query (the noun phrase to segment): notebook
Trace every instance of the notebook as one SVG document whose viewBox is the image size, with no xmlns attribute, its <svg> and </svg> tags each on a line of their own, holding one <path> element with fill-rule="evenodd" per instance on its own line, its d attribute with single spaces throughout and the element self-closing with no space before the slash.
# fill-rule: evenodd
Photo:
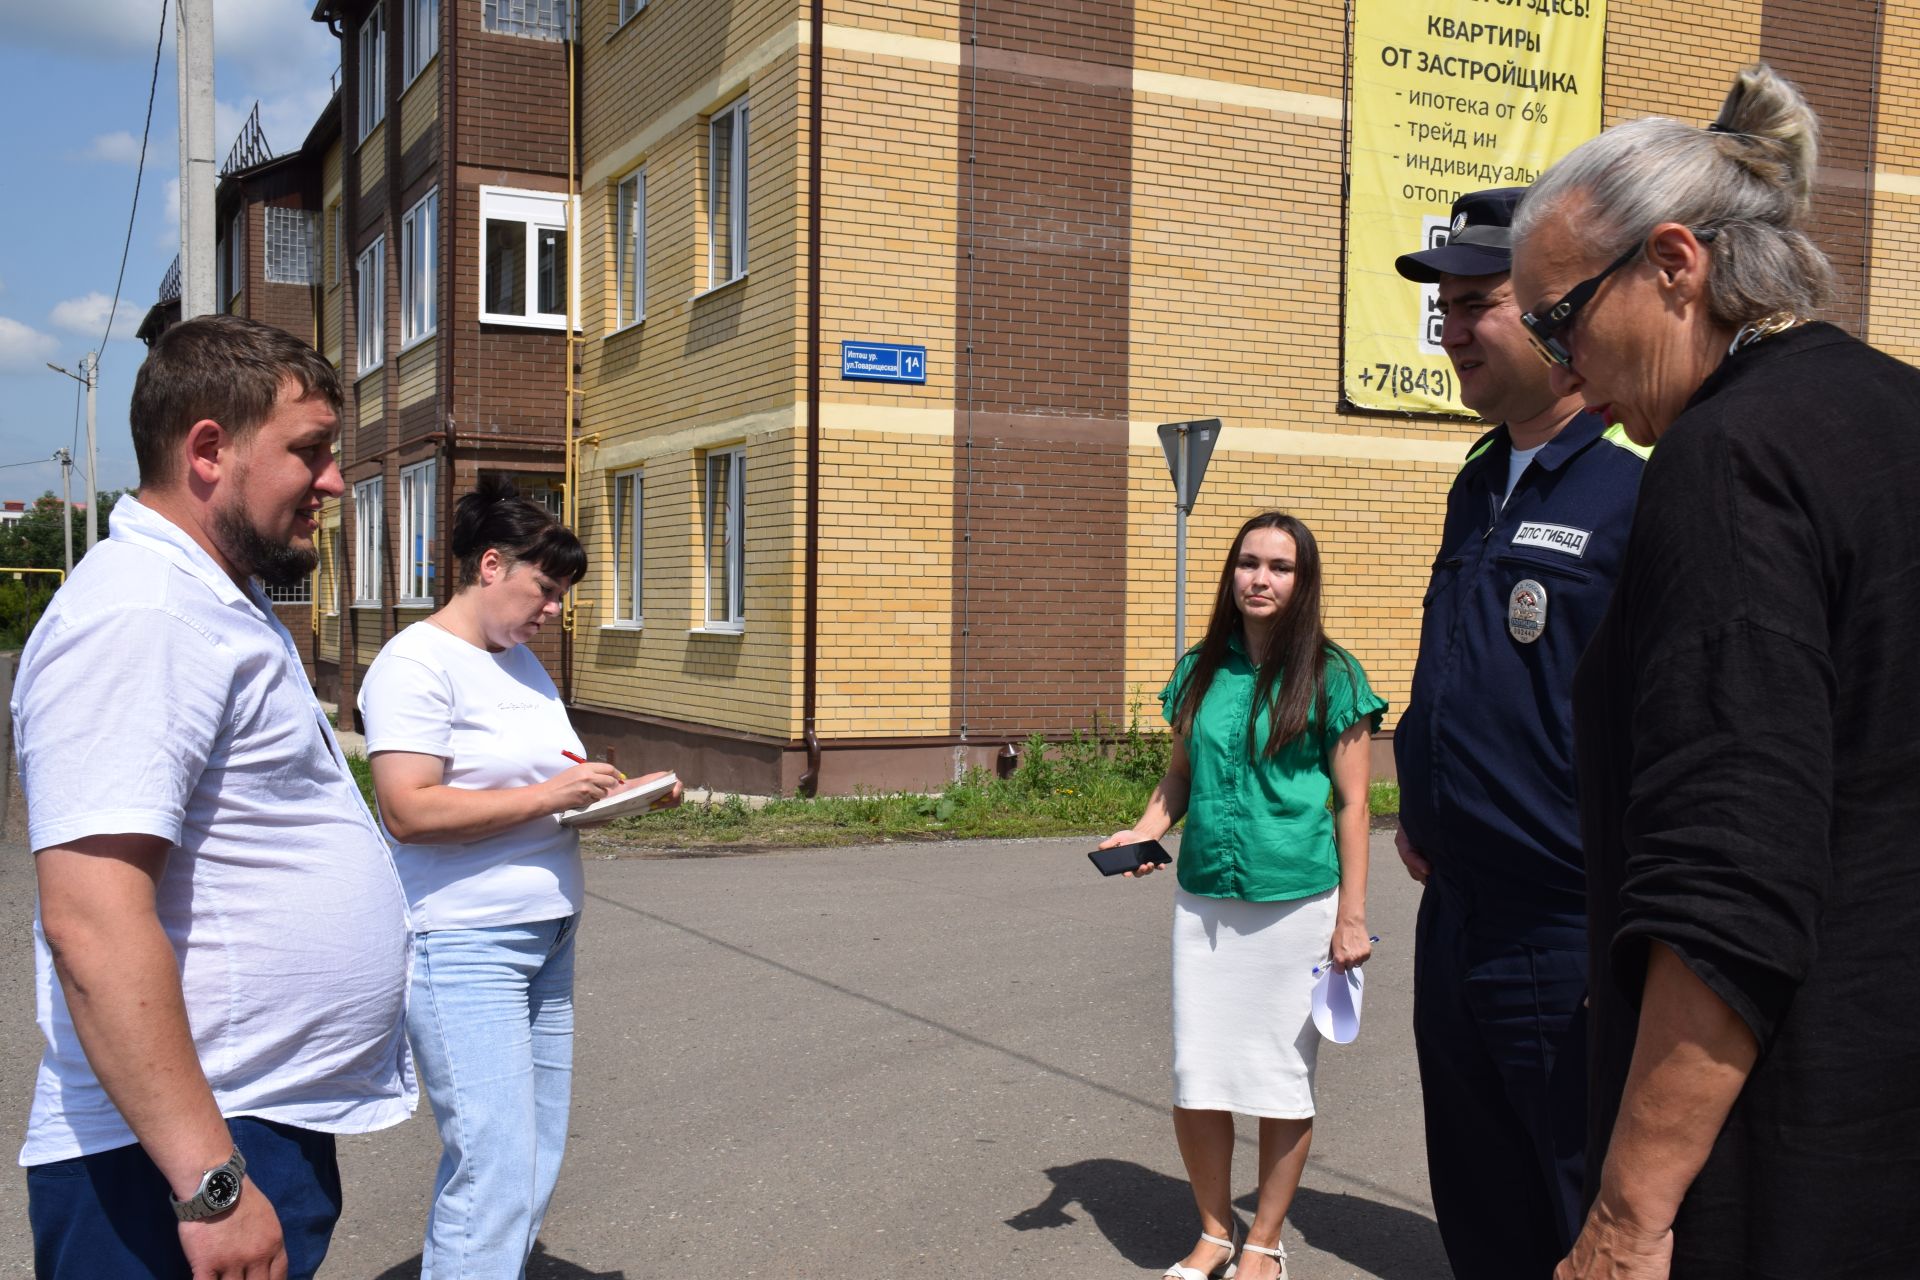
<svg viewBox="0 0 1920 1280">
<path fill-rule="evenodd" d="M 603 822 L 616 818 L 647 812 L 657 800 L 669 793 L 679 781 L 676 774 L 670 772 L 648 782 L 624 788 L 608 795 L 591 805 L 562 812 L 558 816 L 561 825 L 570 827 Z"/>
</svg>

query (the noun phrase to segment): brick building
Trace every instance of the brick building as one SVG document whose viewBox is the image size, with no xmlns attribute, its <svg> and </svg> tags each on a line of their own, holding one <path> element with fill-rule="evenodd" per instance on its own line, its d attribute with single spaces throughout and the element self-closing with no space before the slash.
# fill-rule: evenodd
<svg viewBox="0 0 1920 1280">
<path fill-rule="evenodd" d="M 1328 624 L 1397 706 L 1405 700 L 1441 502 L 1477 424 L 1352 411 L 1340 397 L 1347 6 L 1339 0 L 1218 6 L 1198 0 L 928 0 L 578 0 L 323 0 L 314 13 L 342 37 L 342 91 L 298 154 L 239 167 L 221 184 L 222 302 L 315 338 L 353 388 L 340 459 L 352 491 L 328 521 L 314 603 L 288 612 L 289 629 L 312 637 L 316 684 L 346 703 L 380 643 L 445 597 L 451 503 L 484 472 L 509 472 L 572 519 L 594 557 L 561 632 L 540 643 L 587 739 L 631 766 L 670 762 L 695 783 L 756 790 L 933 784 L 1027 736 L 1158 714 L 1155 696 L 1173 660 L 1173 499 L 1154 426 L 1215 415 L 1227 425 L 1191 524 L 1189 636 L 1204 624 L 1221 555 L 1245 514 L 1285 506 L 1316 528 L 1328 563 Z M 1613 0 L 1606 22 L 1605 122 L 1656 112 L 1706 120 L 1737 66 L 1765 57 L 1808 90 L 1826 125 L 1818 230 L 1846 284 L 1833 318 L 1900 357 L 1920 361 L 1920 133 L 1920 1 L 1737 0 L 1705 13 Z M 924 346 L 924 384 L 842 380 L 841 342 Z M 279 209 L 317 215 L 307 286 L 268 278 Z"/>
<path fill-rule="evenodd" d="M 296 150 L 274 157 L 260 128 L 257 107 L 245 122 L 222 167 L 215 193 L 215 309 L 269 323 L 325 349 L 326 315 L 323 286 L 322 192 L 325 173 L 337 166 L 340 143 L 339 101 L 337 93 Z M 339 523 L 337 504 L 327 504 L 321 515 L 322 566 L 310 580 L 295 587 L 268 589 L 277 616 L 295 640 L 309 678 L 318 681 L 324 664 L 320 658 L 329 587 L 337 577 L 337 560 L 328 559 L 328 527 Z M 180 318 L 179 262 L 176 258 L 137 332 L 148 345 Z"/>
<path fill-rule="evenodd" d="M 1028 735 L 1158 714 L 1157 694 L 1173 661 L 1173 497 L 1154 426 L 1215 415 L 1227 423 L 1191 525 L 1189 638 L 1203 628 L 1223 552 L 1244 516 L 1272 505 L 1296 511 L 1319 533 L 1328 569 L 1328 624 L 1397 707 L 1407 696 L 1427 575 L 1446 490 L 1479 424 L 1350 411 L 1339 395 L 1347 7 L 1339 0 L 1221 6 L 1198 0 L 937 0 L 908 7 L 875 0 L 583 0 L 579 46 L 581 394 L 576 523 L 594 562 L 575 599 L 571 699 L 583 734 L 633 764 L 671 761 L 695 782 L 760 790 L 932 784 Z M 1827 124 L 1819 230 L 1848 284 L 1835 318 L 1906 359 L 1920 358 L 1920 289 L 1908 272 L 1920 199 L 1918 3 L 1740 0 L 1699 14 L 1641 0 L 1613 0 L 1606 30 L 1605 121 L 1652 113 L 1710 119 L 1735 68 L 1762 56 L 1804 85 Z M 842 380 L 843 340 L 924 345 L 924 386 Z"/>
<path fill-rule="evenodd" d="M 340 463 L 349 488 L 335 546 L 344 564 L 340 617 L 321 632 L 319 684 L 351 707 L 359 677 L 387 639 L 446 600 L 452 578 L 445 545 L 455 503 L 485 472 L 510 474 L 524 492 L 560 508 L 567 434 L 572 202 L 569 196 L 568 28 L 564 4 L 540 0 L 322 0 L 313 15 L 341 36 L 343 145 L 339 165 L 327 172 L 325 212 L 330 238 L 326 337 L 353 390 Z M 533 647 L 566 690 L 565 636 L 549 631 Z"/>
</svg>

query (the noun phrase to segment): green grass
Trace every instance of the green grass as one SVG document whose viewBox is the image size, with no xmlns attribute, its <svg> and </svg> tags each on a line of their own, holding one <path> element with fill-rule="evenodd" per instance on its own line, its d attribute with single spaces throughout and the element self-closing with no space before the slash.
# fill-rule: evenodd
<svg viewBox="0 0 1920 1280">
<path fill-rule="evenodd" d="M 1064 743 L 1050 744 L 1036 738 L 1025 744 L 1016 773 L 1005 780 L 974 770 L 936 794 L 879 793 L 813 798 L 773 798 L 757 809 L 736 796 L 618 821 L 588 836 L 596 849 L 746 849 L 827 846 L 892 841 L 1106 835 L 1128 827 L 1139 817 L 1166 766 L 1169 749 L 1167 735 L 1144 733 L 1137 724 L 1125 731 L 1103 735 L 1077 734 Z M 1370 790 L 1370 812 L 1377 821 L 1398 814 L 1399 790 L 1394 782 L 1375 782 Z M 369 769 L 363 757 L 348 758 L 370 806 L 373 802 Z"/>
</svg>

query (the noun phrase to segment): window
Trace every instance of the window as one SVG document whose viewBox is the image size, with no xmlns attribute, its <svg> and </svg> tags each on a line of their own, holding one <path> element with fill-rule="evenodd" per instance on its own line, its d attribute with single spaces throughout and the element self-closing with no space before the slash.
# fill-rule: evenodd
<svg viewBox="0 0 1920 1280">
<path fill-rule="evenodd" d="M 380 366 L 384 361 L 384 237 L 378 237 L 358 258 L 356 313 L 358 348 L 358 372 L 363 374 Z"/>
<path fill-rule="evenodd" d="M 377 606 L 381 600 L 381 560 L 384 548 L 384 477 L 377 477 L 354 485 L 355 543 L 354 580 L 354 602 L 356 606 Z"/>
<path fill-rule="evenodd" d="M 617 327 L 624 327 L 645 318 L 645 218 L 646 176 L 644 170 L 632 174 L 617 186 L 616 247 Z"/>
<path fill-rule="evenodd" d="M 400 588 L 401 604 L 431 604 L 433 577 L 434 500 L 438 462 L 430 460 L 402 469 L 400 475 L 401 584 Z"/>
<path fill-rule="evenodd" d="M 618 7 L 618 20 L 621 25 L 625 23 L 646 7 L 647 0 L 619 0 Z"/>
<path fill-rule="evenodd" d="M 403 348 L 432 334 L 436 328 L 437 187 L 404 215 L 402 220 L 401 315 Z"/>
<path fill-rule="evenodd" d="M 747 153 L 748 105 L 743 97 L 709 119 L 708 229 L 709 239 L 709 288 L 717 287 L 747 274 Z"/>
<path fill-rule="evenodd" d="M 570 40 L 572 33 L 572 0 L 483 0 L 483 24 L 486 31 L 557 41 Z"/>
<path fill-rule="evenodd" d="M 744 449 L 731 449 L 707 454 L 704 523 L 706 586 L 706 622 L 709 629 L 740 630 L 744 621 L 743 550 L 744 528 Z"/>
<path fill-rule="evenodd" d="M 403 50 L 405 82 L 408 86 L 437 54 L 439 35 L 439 0 L 406 0 Z"/>
<path fill-rule="evenodd" d="M 560 194 L 482 187 L 480 193 L 484 238 L 480 319 L 485 322 L 564 329 L 567 315 L 568 290 L 574 265 L 568 248 L 568 199 Z"/>
<path fill-rule="evenodd" d="M 318 274 L 311 270 L 314 215 L 303 209 L 269 206 L 265 210 L 265 240 L 266 256 L 264 276 L 267 283 L 309 285 L 318 282 Z"/>
<path fill-rule="evenodd" d="M 383 5 L 376 5 L 362 22 L 358 39 L 358 139 L 363 140 L 384 119 L 386 92 L 386 35 Z"/>
<path fill-rule="evenodd" d="M 312 579 L 308 577 L 288 586 L 266 586 L 265 591 L 270 602 L 276 605 L 297 605 L 310 604 L 312 600 Z"/>
<path fill-rule="evenodd" d="M 642 622 L 643 472 L 636 470 L 615 475 L 613 486 L 613 597 L 612 620 L 614 625 L 638 625 Z"/>
<path fill-rule="evenodd" d="M 242 252 L 246 227 L 246 211 L 244 205 L 230 221 L 224 242 L 216 250 L 217 300 L 224 310 L 232 311 L 232 303 L 238 299 L 245 279 Z"/>
</svg>

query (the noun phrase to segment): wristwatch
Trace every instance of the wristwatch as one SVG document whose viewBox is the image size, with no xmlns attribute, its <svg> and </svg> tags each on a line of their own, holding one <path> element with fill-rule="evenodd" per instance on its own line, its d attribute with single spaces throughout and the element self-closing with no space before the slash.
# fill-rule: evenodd
<svg viewBox="0 0 1920 1280">
<path fill-rule="evenodd" d="M 240 1197 L 246 1162 L 237 1147 L 226 1162 L 203 1173 L 195 1194 L 185 1201 L 168 1195 L 175 1215 L 181 1221 L 198 1221 L 218 1215 L 233 1207 Z"/>
</svg>

